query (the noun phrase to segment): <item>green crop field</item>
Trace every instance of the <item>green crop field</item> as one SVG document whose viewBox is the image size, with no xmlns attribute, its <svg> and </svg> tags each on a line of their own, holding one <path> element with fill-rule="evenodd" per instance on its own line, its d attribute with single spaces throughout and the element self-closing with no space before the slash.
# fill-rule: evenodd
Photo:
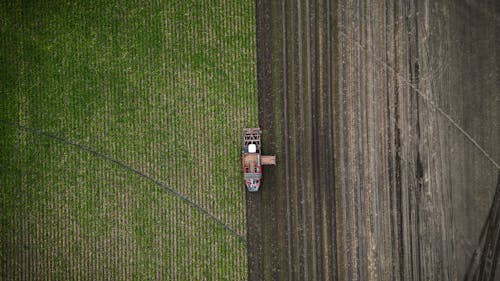
<svg viewBox="0 0 500 281">
<path fill-rule="evenodd" d="M 257 126 L 257 105 L 255 63 L 255 14 L 253 1 L 165 1 L 2 1 L 0 8 L 0 280 L 243 280 L 247 278 L 245 193 L 240 173 L 241 128 Z"/>
</svg>

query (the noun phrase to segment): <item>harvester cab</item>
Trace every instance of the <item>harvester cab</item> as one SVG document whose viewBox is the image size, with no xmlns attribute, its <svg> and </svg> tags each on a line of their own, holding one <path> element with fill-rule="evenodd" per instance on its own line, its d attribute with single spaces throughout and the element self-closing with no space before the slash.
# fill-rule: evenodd
<svg viewBox="0 0 500 281">
<path fill-rule="evenodd" d="M 262 175 L 262 165 L 276 165 L 276 160 L 275 156 L 261 156 L 261 135 L 262 131 L 258 128 L 246 128 L 243 132 L 243 150 L 242 154 L 243 170 L 245 184 L 249 192 L 254 192 L 258 191 L 261 185 Z"/>
</svg>

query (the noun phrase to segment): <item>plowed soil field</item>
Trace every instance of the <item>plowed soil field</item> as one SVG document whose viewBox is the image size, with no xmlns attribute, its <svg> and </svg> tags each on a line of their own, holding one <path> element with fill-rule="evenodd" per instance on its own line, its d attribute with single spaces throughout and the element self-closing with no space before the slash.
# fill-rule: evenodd
<svg viewBox="0 0 500 281">
<path fill-rule="evenodd" d="M 499 161 L 499 89 L 498 14 L 492 4 L 479 3 L 415 1 L 352 2 L 348 1 L 263 1 L 257 0 L 257 46 L 259 122 L 263 131 L 263 152 L 277 155 L 277 167 L 264 168 L 264 179 L 261 193 L 247 193 L 247 203 L 249 280 L 463 280 L 469 278 L 493 278 L 498 260 L 499 228 L 493 221 L 498 213 L 500 192 L 498 183 Z"/>
</svg>

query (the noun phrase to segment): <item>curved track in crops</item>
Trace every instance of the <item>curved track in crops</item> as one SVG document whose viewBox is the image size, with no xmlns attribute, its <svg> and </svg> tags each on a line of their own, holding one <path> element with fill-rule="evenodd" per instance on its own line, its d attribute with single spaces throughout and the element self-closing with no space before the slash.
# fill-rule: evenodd
<svg viewBox="0 0 500 281">
<path fill-rule="evenodd" d="M 176 197 L 186 204 L 196 209 L 207 216 L 240 240 L 241 241 L 246 242 L 245 237 L 211 213 L 197 204 L 189 198 L 168 186 L 162 182 L 127 164 L 108 155 L 98 151 L 91 147 L 83 145 L 42 130 L 25 126 L 17 123 L 6 120 L 0 120 L 0 123 L 9 126 L 17 128 L 19 130 L 55 140 L 63 144 L 71 146 L 113 163 L 152 182 L 156 185 L 162 188 Z"/>
</svg>

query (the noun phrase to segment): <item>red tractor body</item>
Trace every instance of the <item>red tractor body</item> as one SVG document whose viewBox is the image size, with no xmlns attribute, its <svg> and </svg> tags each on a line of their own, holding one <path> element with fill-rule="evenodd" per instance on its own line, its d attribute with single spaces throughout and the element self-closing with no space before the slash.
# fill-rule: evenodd
<svg viewBox="0 0 500 281">
<path fill-rule="evenodd" d="M 261 132 L 260 128 L 248 128 L 244 129 L 243 140 L 243 150 L 242 154 L 243 170 L 245 184 L 247 188 L 250 192 L 254 192 L 258 191 L 261 185 L 262 175 L 262 165 L 275 165 L 275 156 L 261 156 Z"/>
</svg>

